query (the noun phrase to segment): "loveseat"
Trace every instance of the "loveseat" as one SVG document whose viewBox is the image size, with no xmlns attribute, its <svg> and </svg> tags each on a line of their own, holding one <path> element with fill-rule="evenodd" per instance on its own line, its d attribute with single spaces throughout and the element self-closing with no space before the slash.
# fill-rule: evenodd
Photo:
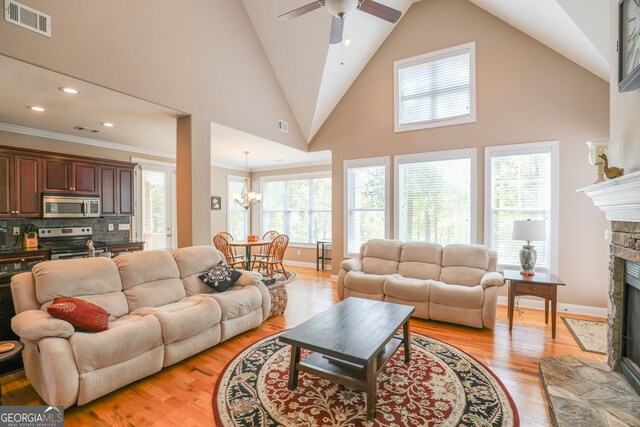
<svg viewBox="0 0 640 427">
<path fill-rule="evenodd" d="M 46 404 L 68 407 L 75 403 L 82 405 L 211 347 L 240 333 L 259 326 L 269 315 L 271 300 L 259 273 L 244 272 L 233 287 L 221 294 L 211 289 L 199 279 L 199 275 L 213 268 L 223 257 L 214 247 L 198 246 L 169 251 L 149 251 L 121 255 L 112 260 L 107 258 L 91 258 L 44 262 L 36 265 L 32 272 L 15 275 L 10 283 L 17 315 L 12 320 L 12 328 L 24 344 L 23 358 L 26 376 Z M 56 297 L 74 297 L 86 300 L 110 312 L 108 330 L 95 333 L 79 332 L 67 321 L 51 317 L 46 310 Z"/>
<path fill-rule="evenodd" d="M 359 257 L 342 261 L 337 283 L 337 293 L 341 300 L 352 296 L 415 306 L 415 317 L 459 324 L 479 328 L 493 328 L 495 324 L 498 288 L 505 284 L 503 276 L 496 272 L 498 254 L 484 246 L 455 244 L 444 246 L 426 242 L 402 242 L 394 240 L 373 239 L 362 245 Z"/>
</svg>

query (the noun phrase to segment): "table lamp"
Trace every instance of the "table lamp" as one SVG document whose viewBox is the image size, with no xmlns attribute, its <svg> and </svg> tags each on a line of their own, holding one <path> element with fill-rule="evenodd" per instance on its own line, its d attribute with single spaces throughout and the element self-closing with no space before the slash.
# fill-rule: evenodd
<svg viewBox="0 0 640 427">
<path fill-rule="evenodd" d="M 522 275 L 532 276 L 536 273 L 533 272 L 537 258 L 537 253 L 534 246 L 530 243 L 533 241 L 547 241 L 546 232 L 545 220 L 528 220 L 518 220 L 514 221 L 512 239 L 515 240 L 522 240 L 527 241 L 520 251 L 519 256 L 522 269 L 521 272 Z"/>
</svg>

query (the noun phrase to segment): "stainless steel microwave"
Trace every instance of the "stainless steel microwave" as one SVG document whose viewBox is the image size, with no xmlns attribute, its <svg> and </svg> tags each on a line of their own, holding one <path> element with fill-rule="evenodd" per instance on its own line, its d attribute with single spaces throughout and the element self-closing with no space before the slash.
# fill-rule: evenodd
<svg viewBox="0 0 640 427">
<path fill-rule="evenodd" d="M 43 195 L 43 218 L 76 218 L 99 217 L 101 212 L 100 198 L 97 196 L 70 196 L 46 195 Z"/>
</svg>

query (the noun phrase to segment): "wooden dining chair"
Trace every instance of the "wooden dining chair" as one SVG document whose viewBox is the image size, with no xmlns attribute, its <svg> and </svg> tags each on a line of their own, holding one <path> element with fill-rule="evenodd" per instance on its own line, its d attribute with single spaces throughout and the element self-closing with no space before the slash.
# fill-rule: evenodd
<svg viewBox="0 0 640 427">
<path fill-rule="evenodd" d="M 224 234 L 220 233 L 214 236 L 213 241 L 215 247 L 224 255 L 226 262 L 229 266 L 233 268 L 239 265 L 244 268 L 245 261 L 243 256 L 237 256 L 234 252 L 232 247 L 230 246 L 229 241 Z"/>
<path fill-rule="evenodd" d="M 288 247 L 289 239 L 288 235 L 284 234 L 280 234 L 271 241 L 266 258 L 255 261 L 258 265 L 258 271 L 264 269 L 267 276 L 273 276 L 275 273 L 282 272 L 286 278 L 288 276 L 283 264 L 283 260 L 286 249 Z"/>
<path fill-rule="evenodd" d="M 221 231 L 223 232 L 219 232 L 215 235 L 220 235 L 225 237 L 226 238 L 228 242 L 233 242 L 235 239 L 233 235 L 227 232 Z M 233 252 L 235 258 L 239 256 L 237 250 L 237 248 L 233 247 L 231 247 L 231 251 Z"/>
<path fill-rule="evenodd" d="M 252 270 L 253 270 L 257 261 L 261 259 L 265 259 L 268 254 L 269 245 L 264 245 L 259 247 L 258 253 L 252 256 L 252 261 L 251 266 Z M 265 241 L 270 242 L 281 233 L 275 230 L 271 230 L 263 234 L 261 241 Z"/>
</svg>

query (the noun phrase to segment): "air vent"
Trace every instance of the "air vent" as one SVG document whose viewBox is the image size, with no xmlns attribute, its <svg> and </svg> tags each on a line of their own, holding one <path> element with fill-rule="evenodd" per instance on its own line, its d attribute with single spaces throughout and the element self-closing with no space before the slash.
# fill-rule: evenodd
<svg viewBox="0 0 640 427">
<path fill-rule="evenodd" d="M 278 120 L 278 129 L 283 132 L 286 133 L 288 133 L 288 123 L 284 121 L 280 120 Z"/>
<path fill-rule="evenodd" d="M 27 6 L 21 4 L 13 0 L 5 0 L 5 20 L 43 35 L 51 37 L 51 17 Z"/>
<path fill-rule="evenodd" d="M 77 130 L 92 133 L 97 133 L 100 131 L 93 129 L 87 128 L 80 126 L 75 126 L 74 129 Z"/>
</svg>

